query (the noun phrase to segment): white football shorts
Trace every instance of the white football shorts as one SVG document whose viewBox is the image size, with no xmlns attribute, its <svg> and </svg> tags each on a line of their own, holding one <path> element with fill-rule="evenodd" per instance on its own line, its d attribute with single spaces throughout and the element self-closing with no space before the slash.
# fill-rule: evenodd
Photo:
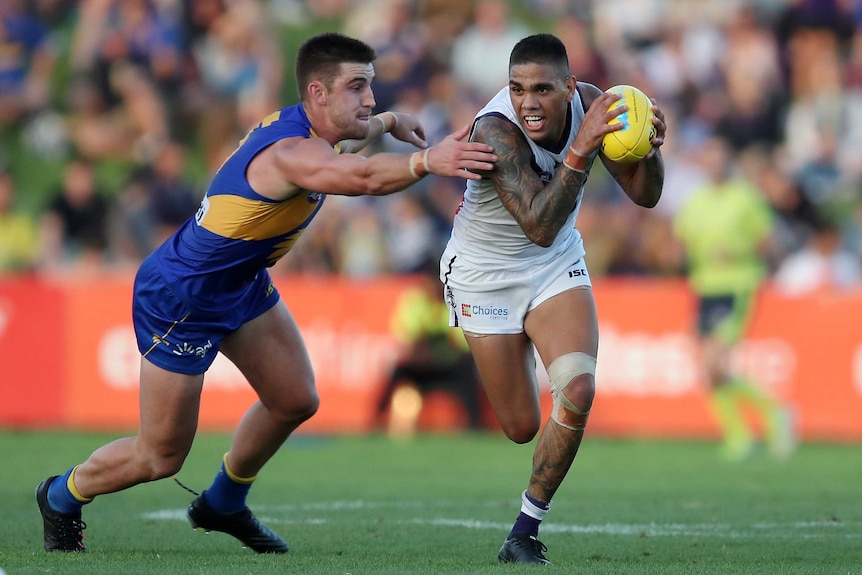
<svg viewBox="0 0 862 575">
<path fill-rule="evenodd" d="M 563 256 L 541 266 L 515 270 L 478 271 L 465 265 L 456 257 L 444 262 L 441 276 L 444 282 L 444 296 L 449 308 L 449 326 L 461 327 L 464 331 L 479 334 L 516 334 L 524 331 L 524 319 L 527 313 L 552 297 L 570 289 L 592 287 L 586 264 L 582 256 L 575 261 Z"/>
</svg>

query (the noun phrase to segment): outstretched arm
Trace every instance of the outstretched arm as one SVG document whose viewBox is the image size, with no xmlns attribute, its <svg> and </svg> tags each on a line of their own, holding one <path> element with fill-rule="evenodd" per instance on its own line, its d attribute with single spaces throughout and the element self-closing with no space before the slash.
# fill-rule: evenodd
<svg viewBox="0 0 862 575">
<path fill-rule="evenodd" d="M 491 146 L 467 141 L 469 124 L 434 146 L 411 154 L 379 153 L 367 157 L 350 153 L 338 154 L 321 138 L 290 138 L 279 141 L 262 152 L 254 161 L 261 164 L 252 167 L 256 173 L 255 181 L 249 180 L 257 192 L 276 200 L 294 192 L 296 188 L 328 194 L 349 195 L 385 195 L 402 190 L 430 173 L 441 176 L 477 179 L 481 177 L 474 171 L 491 169 L 496 158 Z"/>
</svg>

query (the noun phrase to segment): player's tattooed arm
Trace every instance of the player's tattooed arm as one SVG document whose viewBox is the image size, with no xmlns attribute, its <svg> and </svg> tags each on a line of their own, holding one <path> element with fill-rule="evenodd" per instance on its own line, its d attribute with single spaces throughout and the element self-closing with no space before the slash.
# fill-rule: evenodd
<svg viewBox="0 0 862 575">
<path fill-rule="evenodd" d="M 557 170 L 557 174 L 546 186 L 540 179 L 532 165 L 533 156 L 528 143 L 519 128 L 507 120 L 492 116 L 487 116 L 478 120 L 474 128 L 473 139 L 493 146 L 498 159 L 493 170 L 485 174 L 493 183 L 503 204 L 516 220 L 528 238 L 533 242 L 544 247 L 550 246 L 579 200 L 579 191 L 586 177 L 584 173 L 570 170 Z"/>
</svg>

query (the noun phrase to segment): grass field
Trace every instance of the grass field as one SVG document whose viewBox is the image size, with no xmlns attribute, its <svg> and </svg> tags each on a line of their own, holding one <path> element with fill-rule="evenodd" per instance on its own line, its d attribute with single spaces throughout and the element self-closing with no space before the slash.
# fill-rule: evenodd
<svg viewBox="0 0 862 575">
<path fill-rule="evenodd" d="M 382 437 L 292 437 L 265 470 L 248 501 L 257 515 L 288 540 L 292 551 L 284 556 L 257 556 L 226 535 L 191 530 L 183 513 L 192 496 L 168 479 L 101 498 L 85 509 L 88 554 L 47 553 L 42 550 L 41 523 L 32 492 L 43 477 L 61 472 L 113 436 L 96 434 L 0 431 L 0 512 L 0 566 L 10 575 L 41 573 L 146 575 L 286 573 L 313 575 L 497 574 L 534 571 L 541 568 L 498 564 L 495 555 L 518 511 L 520 493 L 528 477 L 532 445 L 516 446 L 498 435 L 422 436 L 410 441 L 395 441 Z M 548 546 L 552 572 L 601 574 L 784 574 L 827 575 L 862 574 L 862 449 L 857 445 L 805 445 L 788 461 L 776 462 L 763 455 L 740 464 L 717 460 L 715 445 L 706 442 L 624 441 L 588 437 L 541 530 L 541 538 Z M 222 435 L 200 435 L 179 478 L 197 491 L 208 486 L 229 439 Z"/>
</svg>

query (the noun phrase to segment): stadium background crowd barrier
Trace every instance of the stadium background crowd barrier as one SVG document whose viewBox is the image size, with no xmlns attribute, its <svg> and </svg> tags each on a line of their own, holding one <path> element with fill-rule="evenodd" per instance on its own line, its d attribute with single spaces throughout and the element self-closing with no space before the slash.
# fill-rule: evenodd
<svg viewBox="0 0 862 575">
<path fill-rule="evenodd" d="M 58 282 L 27 276 L 0 282 L 0 428 L 70 428 L 90 430 L 134 429 L 137 424 L 137 380 L 139 361 L 129 314 L 133 279 L 123 275 Z M 717 436 L 695 360 L 689 327 L 694 304 L 682 280 L 600 279 L 595 284 L 602 336 L 597 374 L 598 390 L 590 425 L 590 434 L 623 437 L 709 438 Z M 858 441 L 862 438 L 862 343 L 854 318 L 862 318 L 862 291 L 789 298 L 766 288 L 751 336 L 733 361 L 793 404 L 803 440 Z M 390 333 L 386 308 L 413 279 L 408 276 L 359 281 L 338 277 L 278 276 L 275 282 L 303 332 L 315 367 L 321 402 L 320 412 L 300 429 L 303 434 L 363 433 L 370 430 L 377 393 L 399 350 Z M 205 379 L 200 429 L 229 431 L 255 397 L 237 370 L 221 355 Z M 454 403 L 442 395 L 428 401 L 419 424 L 426 430 L 456 430 L 464 423 Z M 539 381 L 546 387 L 546 374 L 539 368 Z M 542 393 L 548 409 L 549 394 Z"/>
</svg>

